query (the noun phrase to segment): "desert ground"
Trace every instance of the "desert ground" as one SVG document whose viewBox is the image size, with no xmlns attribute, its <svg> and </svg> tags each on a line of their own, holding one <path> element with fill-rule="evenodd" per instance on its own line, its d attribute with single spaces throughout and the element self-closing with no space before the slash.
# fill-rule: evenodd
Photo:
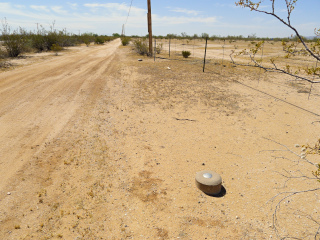
<svg viewBox="0 0 320 240">
<path fill-rule="evenodd" d="M 208 46 L 206 69 L 203 73 L 203 41 L 189 46 L 192 55 L 185 60 L 180 53 L 188 46 L 183 42 L 176 42 L 169 58 L 165 41 L 162 53 L 155 58 L 138 55 L 131 45 L 123 47 L 118 39 L 101 46 L 79 46 L 70 48 L 56 55 L 52 53 L 25 54 L 22 58 L 11 61 L 0 74 L 0 239 L 233 239 L 278 239 L 283 238 L 320 239 L 320 186 L 312 174 L 317 168 L 311 163 L 320 163 L 319 154 L 303 156 L 302 145 L 314 146 L 320 137 L 320 86 L 302 82 L 282 74 L 265 72 L 259 69 L 232 65 L 227 52 L 236 45 L 237 50 L 244 47 L 249 43 L 237 42 L 221 48 L 222 42 L 211 42 Z M 219 196 L 208 196 L 195 187 L 195 174 L 202 170 L 213 170 L 221 175 L 225 192 Z M 281 43 L 268 44 L 262 57 L 281 52 Z M 315 64 L 301 58 L 300 65 Z"/>
</svg>

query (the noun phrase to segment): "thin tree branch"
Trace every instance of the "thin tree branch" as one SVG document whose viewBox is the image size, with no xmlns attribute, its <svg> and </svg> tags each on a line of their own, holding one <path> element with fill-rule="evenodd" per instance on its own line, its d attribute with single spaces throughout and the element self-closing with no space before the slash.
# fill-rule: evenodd
<svg viewBox="0 0 320 240">
<path fill-rule="evenodd" d="M 251 54 L 249 55 L 251 60 L 255 65 L 245 64 L 236 63 L 232 57 L 232 54 L 235 52 L 233 52 L 229 55 L 231 59 L 231 60 L 234 65 L 243 66 L 253 67 L 257 67 L 266 70 L 264 71 L 273 72 L 283 73 L 285 74 L 296 78 L 299 79 L 306 81 L 313 84 L 320 83 L 320 81 L 317 81 L 311 80 L 307 78 L 291 73 L 282 69 L 278 68 L 274 62 L 270 62 L 274 65 L 274 68 L 265 67 L 258 63 Z"/>
<path fill-rule="evenodd" d="M 273 142 L 277 144 L 282 146 L 288 150 L 286 151 L 288 151 L 295 155 L 299 157 L 301 157 L 301 156 L 290 149 L 285 145 L 277 142 L 271 139 L 264 137 L 263 138 L 265 139 Z M 304 161 L 314 166 L 316 166 L 318 165 L 306 159 L 303 159 Z"/>
<path fill-rule="evenodd" d="M 296 28 L 293 27 L 290 23 L 290 13 L 288 16 L 289 21 L 288 22 L 284 21 L 284 20 L 274 13 L 274 9 L 273 9 L 273 12 L 269 12 L 261 10 L 255 8 L 251 8 L 248 4 L 244 4 L 244 7 L 248 7 L 249 8 L 253 11 L 259 12 L 262 13 L 269 15 L 270 15 L 276 18 L 281 22 L 294 31 L 296 35 L 304 46 L 306 50 L 307 50 L 309 54 L 315 58 L 320 61 L 320 56 L 315 55 L 309 48 L 306 44 L 303 39 L 299 33 Z M 273 2 L 274 5 L 274 3 L 274 0 Z M 274 8 L 274 6 L 273 4 L 273 7 Z"/>
</svg>

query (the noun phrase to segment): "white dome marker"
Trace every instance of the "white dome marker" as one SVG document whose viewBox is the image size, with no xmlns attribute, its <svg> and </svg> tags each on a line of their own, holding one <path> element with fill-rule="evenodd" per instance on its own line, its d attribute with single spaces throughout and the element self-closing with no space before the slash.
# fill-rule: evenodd
<svg viewBox="0 0 320 240">
<path fill-rule="evenodd" d="M 220 193 L 221 192 L 221 188 L 222 180 L 221 176 L 217 173 L 213 171 L 208 170 L 204 170 L 197 173 L 196 174 L 196 179 L 195 177 L 196 185 L 200 190 L 209 195 L 216 195 Z"/>
</svg>

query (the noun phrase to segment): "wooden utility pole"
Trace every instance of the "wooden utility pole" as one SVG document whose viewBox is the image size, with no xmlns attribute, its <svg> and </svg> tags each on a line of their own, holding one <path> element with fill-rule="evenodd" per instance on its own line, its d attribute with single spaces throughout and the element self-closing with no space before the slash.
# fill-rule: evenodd
<svg viewBox="0 0 320 240">
<path fill-rule="evenodd" d="M 152 57 L 153 52 L 152 41 L 152 26 L 151 11 L 151 0 L 147 0 L 148 6 L 148 25 L 149 41 L 149 52 Z"/>
<path fill-rule="evenodd" d="M 125 28 L 124 23 L 122 27 L 122 32 L 121 36 L 125 36 Z"/>
<path fill-rule="evenodd" d="M 39 33 L 39 23 L 34 23 L 37 24 L 37 33 Z"/>
</svg>

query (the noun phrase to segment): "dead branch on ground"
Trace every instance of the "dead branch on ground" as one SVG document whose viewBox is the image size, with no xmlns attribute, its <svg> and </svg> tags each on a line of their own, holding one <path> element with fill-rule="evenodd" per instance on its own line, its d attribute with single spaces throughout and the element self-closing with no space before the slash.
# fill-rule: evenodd
<svg viewBox="0 0 320 240">
<path fill-rule="evenodd" d="M 314 146 L 306 145 L 302 145 L 301 149 L 302 153 L 298 154 L 292 150 L 287 146 L 278 142 L 268 138 L 263 138 L 273 142 L 285 148 L 284 152 L 285 151 L 295 155 L 298 159 L 297 162 L 300 163 L 300 162 L 310 164 L 317 167 L 318 170 L 312 172 L 313 177 L 306 174 L 299 170 L 294 173 L 289 172 L 288 170 L 284 169 L 285 174 L 278 172 L 277 173 L 286 178 L 284 185 L 286 188 L 286 183 L 291 180 L 294 179 L 315 180 L 319 181 L 320 175 L 320 164 L 316 164 L 308 160 L 307 157 L 308 154 L 316 154 L 320 155 L 320 138 Z M 266 202 L 276 202 L 272 216 L 273 222 L 273 227 L 275 231 L 277 236 L 282 239 L 302 239 L 297 237 L 287 236 L 283 237 L 279 231 L 280 226 L 279 225 L 279 220 L 280 220 L 278 216 L 282 203 L 287 200 L 297 195 L 315 192 L 320 190 L 320 187 L 313 188 L 304 190 L 290 191 L 281 192 L 277 194 Z M 320 232 L 320 222 L 315 219 L 309 214 L 304 214 L 306 218 L 314 222 L 318 227 L 314 236 L 316 240 Z M 281 158 L 289 160 L 288 158 L 283 157 Z M 279 150 L 269 150 L 274 152 Z"/>
</svg>

